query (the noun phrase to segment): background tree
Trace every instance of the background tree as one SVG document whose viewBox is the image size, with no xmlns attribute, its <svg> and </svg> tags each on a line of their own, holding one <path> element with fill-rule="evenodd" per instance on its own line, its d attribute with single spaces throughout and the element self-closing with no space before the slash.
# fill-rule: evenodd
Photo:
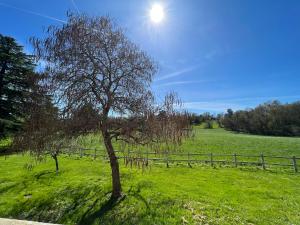
<svg viewBox="0 0 300 225">
<path fill-rule="evenodd" d="M 222 114 L 224 113 L 220 113 L 218 114 L 217 114 L 216 118 L 216 122 L 218 125 L 218 127 L 223 128 L 222 120 L 224 115 Z"/>
<path fill-rule="evenodd" d="M 194 113 L 190 114 L 189 113 L 189 118 L 190 124 L 197 125 L 203 125 L 203 128 L 208 129 L 213 129 L 215 123 L 218 127 L 222 127 L 223 126 L 222 123 L 223 116 L 224 115 L 220 114 L 215 115 L 208 112 L 204 112 L 206 113 L 198 114 L 198 115 Z"/>
<path fill-rule="evenodd" d="M 48 63 L 46 69 L 48 76 L 48 83 L 54 97 L 59 100 L 65 111 L 82 107 L 87 102 L 93 103 L 93 108 L 99 112 L 99 126 L 107 152 L 109 157 L 112 174 L 112 198 L 119 198 L 121 195 L 121 186 L 118 161 L 112 143 L 112 138 L 138 141 L 142 136 L 140 131 L 144 131 L 151 126 L 145 124 L 145 119 L 150 122 L 150 118 L 155 118 L 153 107 L 154 100 L 149 86 L 156 71 L 156 65 L 148 55 L 127 39 L 122 29 L 117 26 L 109 17 L 90 17 L 83 15 L 78 15 L 68 14 L 68 22 L 61 27 L 51 26 L 47 31 L 47 37 L 44 39 L 31 39 L 38 59 L 43 59 Z M 121 116 L 122 119 L 118 121 L 110 119 L 111 112 Z"/>
<path fill-rule="evenodd" d="M 69 138 L 66 138 L 67 129 L 63 120 L 59 117 L 59 113 L 58 108 L 54 106 L 50 98 L 47 94 L 43 87 L 39 84 L 40 80 L 38 77 L 33 77 L 31 81 L 33 85 L 27 104 L 27 115 L 24 119 L 21 130 L 14 136 L 13 145 L 13 149 L 16 151 L 29 151 L 35 158 L 39 160 L 43 159 L 45 155 L 49 155 L 55 160 L 56 170 L 56 174 L 59 171 L 58 156 L 60 153 L 63 146 Z"/>
<path fill-rule="evenodd" d="M 222 119 L 222 123 L 226 129 L 231 130 L 239 132 L 244 132 L 248 133 L 265 135 L 294 136 L 300 136 L 300 102 L 298 102 L 287 104 L 282 104 L 277 101 L 273 101 L 262 104 L 253 109 L 243 110 L 239 110 L 235 112 L 229 109 Z"/>
<path fill-rule="evenodd" d="M 92 103 L 88 102 L 81 106 L 81 107 L 69 110 L 68 114 L 64 117 L 67 128 L 69 134 L 70 132 L 70 135 L 77 135 L 82 133 L 85 134 L 85 133 L 99 131 L 99 125 L 100 119 L 99 112 L 94 108 Z"/>
<path fill-rule="evenodd" d="M 0 34 L 0 137 L 3 136 L 9 132 L 17 130 L 20 126 L 22 119 L 26 113 L 26 105 L 28 94 L 30 91 L 31 85 L 29 81 L 29 77 L 34 75 L 34 67 L 33 60 L 32 56 L 28 55 L 23 52 L 23 47 L 16 43 L 15 39 Z"/>
<path fill-rule="evenodd" d="M 204 122 L 204 124 L 203 128 L 206 129 L 213 129 L 214 121 L 212 120 L 208 120 Z"/>
</svg>

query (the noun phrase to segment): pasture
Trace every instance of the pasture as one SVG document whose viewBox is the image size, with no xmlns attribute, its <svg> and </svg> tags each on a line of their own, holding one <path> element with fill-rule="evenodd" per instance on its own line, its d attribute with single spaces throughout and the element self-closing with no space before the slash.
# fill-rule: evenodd
<svg viewBox="0 0 300 225">
<path fill-rule="evenodd" d="M 283 137 L 265 136 L 242 134 L 231 132 L 220 128 L 212 129 L 203 129 L 199 126 L 195 126 L 193 129 L 194 137 L 190 138 L 184 140 L 183 144 L 179 147 L 179 151 L 184 152 L 209 153 L 222 153 L 231 154 L 235 153 L 246 154 L 255 154 L 257 155 L 262 153 L 272 155 L 287 155 L 291 156 L 300 154 L 300 138 L 296 137 Z M 79 138 L 79 143 L 82 147 L 103 150 L 105 149 L 101 143 L 100 134 L 89 134 Z M 119 145 L 115 144 L 115 149 L 121 149 Z"/>
<path fill-rule="evenodd" d="M 300 173 L 296 174 L 291 171 L 278 169 L 264 171 L 258 167 L 241 167 L 235 168 L 219 166 L 213 167 L 197 164 L 190 168 L 184 164 L 172 165 L 169 169 L 163 164 L 154 164 L 144 170 L 125 166 L 120 159 L 121 179 L 126 196 L 114 206 L 109 201 L 109 192 L 111 188 L 111 180 L 109 163 L 100 158 L 95 160 L 91 157 L 83 157 L 63 155 L 59 157 L 61 171 L 56 176 L 53 159 L 47 158 L 44 162 L 36 163 L 27 155 L 12 155 L 7 157 L 0 156 L 0 217 L 8 217 L 69 224 L 235 224 L 300 224 Z M 217 153 L 263 154 L 290 156 L 300 156 L 300 138 L 268 137 L 232 133 L 221 129 L 205 129 L 195 128 L 195 137 L 185 141 L 179 151 L 205 153 L 210 152 Z M 91 134 L 81 138 L 81 145 L 89 148 L 103 148 L 99 143 L 98 135 Z M 35 165 L 30 170 L 25 166 L 31 164 Z"/>
</svg>

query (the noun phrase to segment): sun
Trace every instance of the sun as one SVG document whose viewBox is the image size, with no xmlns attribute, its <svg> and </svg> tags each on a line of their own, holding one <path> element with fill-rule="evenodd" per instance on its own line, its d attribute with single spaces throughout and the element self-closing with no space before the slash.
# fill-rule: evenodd
<svg viewBox="0 0 300 225">
<path fill-rule="evenodd" d="M 150 18 L 152 22 L 156 23 L 160 23 L 164 18 L 164 9 L 162 5 L 158 4 L 154 4 L 153 6 L 152 4 L 152 7 L 150 11 Z"/>
</svg>

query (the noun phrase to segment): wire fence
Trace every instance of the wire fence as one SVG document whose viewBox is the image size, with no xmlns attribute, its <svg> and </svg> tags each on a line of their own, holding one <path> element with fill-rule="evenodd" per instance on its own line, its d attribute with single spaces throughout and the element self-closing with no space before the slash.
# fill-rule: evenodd
<svg viewBox="0 0 300 225">
<path fill-rule="evenodd" d="M 149 162 L 158 163 L 165 163 L 168 168 L 171 163 L 182 163 L 186 164 L 190 167 L 192 167 L 192 164 L 208 164 L 212 167 L 218 165 L 229 165 L 233 167 L 244 166 L 252 166 L 261 167 L 264 171 L 268 168 L 274 167 L 281 167 L 288 168 L 292 170 L 296 173 L 298 172 L 298 164 L 300 157 L 292 156 L 282 156 L 266 155 L 262 154 L 258 155 L 238 154 L 237 153 L 231 154 L 203 153 L 181 152 L 171 152 L 167 151 L 161 152 L 141 151 L 123 150 L 125 151 L 115 150 L 118 159 L 123 159 L 126 165 L 130 164 L 131 165 L 135 163 L 144 165 L 148 166 Z M 92 157 L 95 159 L 100 158 L 108 160 L 108 156 L 105 150 L 98 149 L 85 148 L 73 147 L 69 147 L 64 149 L 63 153 L 69 155 L 76 155 L 80 157 L 87 156 Z"/>
</svg>

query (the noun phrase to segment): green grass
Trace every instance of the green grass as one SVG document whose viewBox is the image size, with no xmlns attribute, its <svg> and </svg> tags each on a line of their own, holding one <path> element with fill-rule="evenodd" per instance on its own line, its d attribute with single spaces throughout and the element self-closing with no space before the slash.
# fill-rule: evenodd
<svg viewBox="0 0 300 225">
<path fill-rule="evenodd" d="M 212 126 L 213 124 L 212 128 L 214 129 L 219 128 L 219 124 L 215 121 L 212 121 Z M 206 130 L 205 125 L 206 127 L 206 122 L 202 122 L 201 124 L 197 125 L 194 126 L 200 128 L 205 128 Z"/>
<path fill-rule="evenodd" d="M 264 136 L 244 134 L 239 134 L 232 132 L 226 131 L 223 129 L 201 129 L 198 127 L 194 127 L 195 137 L 186 141 L 181 148 L 185 151 L 198 152 L 228 153 L 227 154 L 237 153 L 242 154 L 258 154 L 262 153 L 272 155 L 291 156 L 296 155 L 300 155 L 300 137 L 280 137 Z"/>
<path fill-rule="evenodd" d="M 3 152 L 9 148 L 12 142 L 12 139 L 10 138 L 4 138 L 0 139 L 0 153 Z"/>
<path fill-rule="evenodd" d="M 179 151 L 201 153 L 232 154 L 236 153 L 243 154 L 259 155 L 263 153 L 267 155 L 288 156 L 294 156 L 292 155 L 300 156 L 300 137 L 281 137 L 265 136 L 242 134 L 226 131 L 220 128 L 214 129 L 203 129 L 200 127 L 195 126 L 193 129 L 193 137 L 189 138 L 183 142 L 182 146 L 179 147 Z M 86 148 L 104 150 L 104 146 L 101 143 L 101 138 L 100 134 L 91 134 L 79 138 L 78 144 Z M 115 148 L 120 149 L 121 147 L 115 143 Z M 138 145 L 137 149 L 142 149 L 144 148 Z M 145 150 L 148 147 L 144 147 Z"/>
<path fill-rule="evenodd" d="M 168 168 L 157 165 L 145 171 L 127 168 L 121 165 L 123 189 L 127 194 L 126 198 L 119 204 L 102 215 L 95 223 L 104 224 L 182 224 L 185 220 L 192 224 L 200 223 L 219 224 L 299 224 L 300 216 L 298 211 L 300 204 L 300 175 L 266 172 L 259 170 L 254 170 L 223 168 L 214 169 L 206 167 L 198 167 L 190 168 L 179 166 Z M 111 188 L 109 168 L 107 163 L 87 158 L 80 159 L 64 157 L 60 157 L 61 171 L 57 177 L 54 172 L 54 164 L 52 160 L 36 165 L 32 171 L 24 170 L 23 165 L 31 160 L 27 156 L 15 155 L 5 159 L 0 157 L 0 168 L 2 172 L 0 180 L 0 216 L 70 224 L 78 223 L 86 213 L 86 218 L 95 212 L 99 211 L 109 197 L 108 193 Z"/>
<path fill-rule="evenodd" d="M 121 160 L 121 179 L 126 197 L 116 205 L 112 206 L 107 203 L 111 187 L 110 168 L 107 162 L 86 157 L 80 158 L 63 156 L 59 157 L 61 172 L 56 176 L 54 161 L 49 158 L 44 162 L 36 163 L 27 155 L 12 155 L 7 158 L 0 156 L 0 217 L 8 217 L 66 224 L 138 224 L 268 224 L 300 224 L 300 174 L 279 170 L 265 171 L 255 167 L 247 167 L 231 168 L 219 167 L 213 168 L 202 165 L 194 165 L 190 168 L 183 164 L 173 165 L 169 168 L 162 164 L 151 165 L 147 170 L 126 167 Z M 231 133 L 220 129 L 197 129 L 194 140 L 187 140 L 182 147 L 182 151 L 204 152 L 209 151 L 230 153 L 234 152 L 247 153 L 258 153 L 263 152 L 275 155 L 300 155 L 300 138 L 290 138 L 266 137 Z M 91 147 L 100 146 L 95 139 L 98 135 L 82 138 L 82 142 Z M 25 169 L 31 164 L 35 165 L 32 170 Z"/>
<path fill-rule="evenodd" d="M 242 134 L 226 131 L 223 129 L 218 128 L 214 129 L 202 129 L 201 126 L 195 126 L 193 130 L 193 137 L 186 139 L 176 152 L 177 153 L 185 153 L 185 156 L 180 156 L 168 155 L 169 159 L 187 159 L 187 153 L 202 153 L 206 154 L 211 153 L 216 154 L 226 154 L 231 156 L 213 156 L 214 160 L 225 160 L 233 163 L 233 155 L 234 153 L 242 155 L 253 155 L 258 157 L 250 157 L 238 156 L 238 161 L 244 161 L 258 163 L 261 161 L 260 155 L 263 154 L 266 156 L 282 156 L 290 158 L 294 156 L 300 157 L 300 138 L 292 137 L 279 137 L 265 136 Z M 101 142 L 100 134 L 90 134 L 79 138 L 78 144 L 86 148 L 90 148 L 93 150 L 85 150 L 84 152 L 88 154 L 95 154 L 93 149 L 97 148 L 97 154 L 102 154 L 106 152 Z M 286 165 L 291 165 L 290 167 L 280 167 L 288 170 L 292 170 L 292 160 L 290 159 L 275 159 L 266 157 L 265 159 L 266 163 L 278 163 Z M 146 157 L 146 150 L 150 149 L 146 146 L 136 146 L 131 149 L 137 152 L 144 152 L 142 157 Z M 190 160 L 210 160 L 210 156 L 190 156 Z M 162 155 L 150 156 L 157 158 L 165 158 L 165 155 L 161 154 Z M 115 143 L 115 149 L 122 150 L 121 146 Z M 268 166 L 268 168 L 278 169 L 278 166 Z M 118 153 L 122 156 L 124 154 Z"/>
</svg>

